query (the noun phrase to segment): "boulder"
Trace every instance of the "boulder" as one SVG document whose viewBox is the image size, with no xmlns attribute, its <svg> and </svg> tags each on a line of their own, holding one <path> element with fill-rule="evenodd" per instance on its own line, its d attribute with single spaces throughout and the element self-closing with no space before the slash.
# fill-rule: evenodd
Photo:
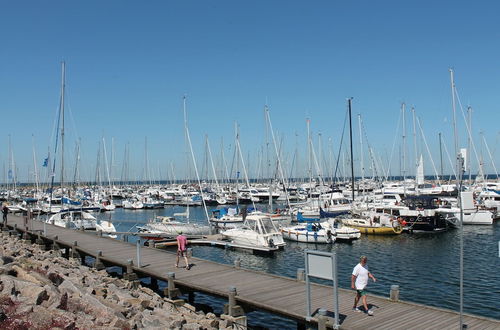
<svg viewBox="0 0 500 330">
<path fill-rule="evenodd" d="M 83 287 L 81 287 L 77 285 L 68 279 L 66 279 L 60 284 L 58 288 L 61 293 L 67 292 L 69 296 L 76 297 L 81 297 L 83 294 Z"/>
</svg>

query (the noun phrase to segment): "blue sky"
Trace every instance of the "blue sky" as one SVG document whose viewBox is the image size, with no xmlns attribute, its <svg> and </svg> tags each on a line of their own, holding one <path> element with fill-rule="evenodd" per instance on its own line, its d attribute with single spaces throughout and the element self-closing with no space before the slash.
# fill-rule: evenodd
<svg viewBox="0 0 500 330">
<path fill-rule="evenodd" d="M 479 131 L 483 131 L 490 150 L 498 164 L 499 115 L 497 97 L 500 88 L 499 59 L 500 23 L 496 16 L 500 6 L 493 1 L 251 1 L 81 1 L 0 1 L 0 109 L 2 116 L 0 162 L 8 169 L 8 138 L 9 134 L 19 179 L 24 182 L 33 170 L 32 143 L 34 139 L 39 167 L 54 142 L 53 130 L 60 93 L 60 63 L 63 59 L 67 65 L 66 140 L 67 167 L 72 167 L 76 139 L 81 138 L 81 175 L 94 178 L 98 146 L 105 137 L 109 154 L 112 137 L 115 143 L 115 173 L 121 172 L 125 144 L 130 146 L 129 176 L 140 179 L 144 172 L 144 144 L 147 137 L 150 172 L 157 173 L 173 164 L 177 179 L 186 176 L 186 169 L 182 106 L 182 95 L 187 94 L 190 132 L 200 169 L 203 163 L 204 137 L 208 135 L 214 156 L 220 155 L 220 143 L 224 139 L 227 162 L 231 163 L 235 121 L 239 124 L 244 158 L 255 177 L 266 134 L 263 108 L 267 101 L 276 135 L 282 140 L 284 157 L 289 165 L 298 142 L 300 167 L 306 168 L 306 118 L 310 118 L 314 145 L 318 148 L 318 133 L 322 134 L 323 156 L 328 159 L 328 138 L 333 139 L 333 148 L 337 154 L 346 108 L 346 98 L 353 97 L 353 115 L 361 114 L 370 146 L 381 161 L 387 163 L 397 131 L 401 102 L 415 108 L 437 167 L 439 167 L 438 133 L 442 132 L 449 151 L 453 154 L 451 97 L 448 67 L 453 67 L 458 91 L 463 107 L 473 106 L 473 133 L 478 153 L 482 150 L 487 172 L 494 172 L 486 149 L 481 147 Z M 408 168 L 413 161 L 412 121 L 408 120 Z M 399 148 L 401 138 L 397 138 L 392 164 L 393 174 L 399 174 Z M 466 131 L 459 111 L 461 146 L 466 146 Z M 433 172 L 420 137 L 418 149 L 424 150 L 427 175 Z M 359 135 L 355 119 L 356 157 L 359 161 Z M 364 149 L 364 162 L 368 169 L 369 153 Z M 445 163 L 445 173 L 451 170 Z"/>
</svg>

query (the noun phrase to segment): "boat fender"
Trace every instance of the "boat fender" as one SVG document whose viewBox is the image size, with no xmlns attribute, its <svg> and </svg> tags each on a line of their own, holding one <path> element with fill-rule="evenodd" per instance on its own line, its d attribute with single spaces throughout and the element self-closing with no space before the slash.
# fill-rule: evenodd
<svg viewBox="0 0 500 330">
<path fill-rule="evenodd" d="M 274 243 L 273 239 L 269 239 L 268 244 L 270 248 L 273 248 L 275 246 Z"/>
</svg>

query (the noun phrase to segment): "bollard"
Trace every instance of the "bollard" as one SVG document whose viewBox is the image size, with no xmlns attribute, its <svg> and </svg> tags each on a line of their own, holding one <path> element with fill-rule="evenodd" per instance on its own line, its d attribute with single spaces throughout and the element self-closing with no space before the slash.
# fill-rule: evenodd
<svg viewBox="0 0 500 330">
<path fill-rule="evenodd" d="M 234 260 L 234 267 L 238 269 L 239 267 L 240 269 L 241 262 L 240 258 L 238 258 Z"/>
<path fill-rule="evenodd" d="M 305 269 L 303 268 L 298 268 L 297 271 L 297 281 L 305 281 Z"/>
<path fill-rule="evenodd" d="M 99 230 L 98 232 L 98 236 L 101 237 L 103 236 L 103 234 L 102 230 Z"/>
<path fill-rule="evenodd" d="M 326 330 L 327 316 L 327 310 L 322 308 L 318 310 L 318 330 Z"/>
<path fill-rule="evenodd" d="M 193 253 L 193 252 L 192 248 L 187 248 L 186 253 L 187 257 L 190 258 L 192 257 Z"/>
<path fill-rule="evenodd" d="M 102 251 L 100 249 L 97 253 L 94 263 L 94 268 L 98 270 L 102 270 L 106 268 L 105 267 L 101 260 L 102 255 Z"/>
<path fill-rule="evenodd" d="M 391 285 L 390 294 L 390 300 L 395 302 L 399 301 L 399 285 Z"/>
</svg>

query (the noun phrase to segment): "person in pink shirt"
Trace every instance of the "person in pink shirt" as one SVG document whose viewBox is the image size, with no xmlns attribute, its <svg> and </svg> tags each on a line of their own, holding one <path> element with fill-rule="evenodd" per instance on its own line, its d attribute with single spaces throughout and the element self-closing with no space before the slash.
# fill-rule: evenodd
<svg viewBox="0 0 500 330">
<path fill-rule="evenodd" d="M 184 259 L 186 264 L 186 270 L 190 270 L 190 265 L 187 256 L 187 246 L 188 242 L 186 236 L 182 235 L 182 230 L 177 237 L 177 245 L 178 245 L 176 262 L 175 267 L 178 268 L 179 260 L 181 256 L 185 258 Z"/>
</svg>

